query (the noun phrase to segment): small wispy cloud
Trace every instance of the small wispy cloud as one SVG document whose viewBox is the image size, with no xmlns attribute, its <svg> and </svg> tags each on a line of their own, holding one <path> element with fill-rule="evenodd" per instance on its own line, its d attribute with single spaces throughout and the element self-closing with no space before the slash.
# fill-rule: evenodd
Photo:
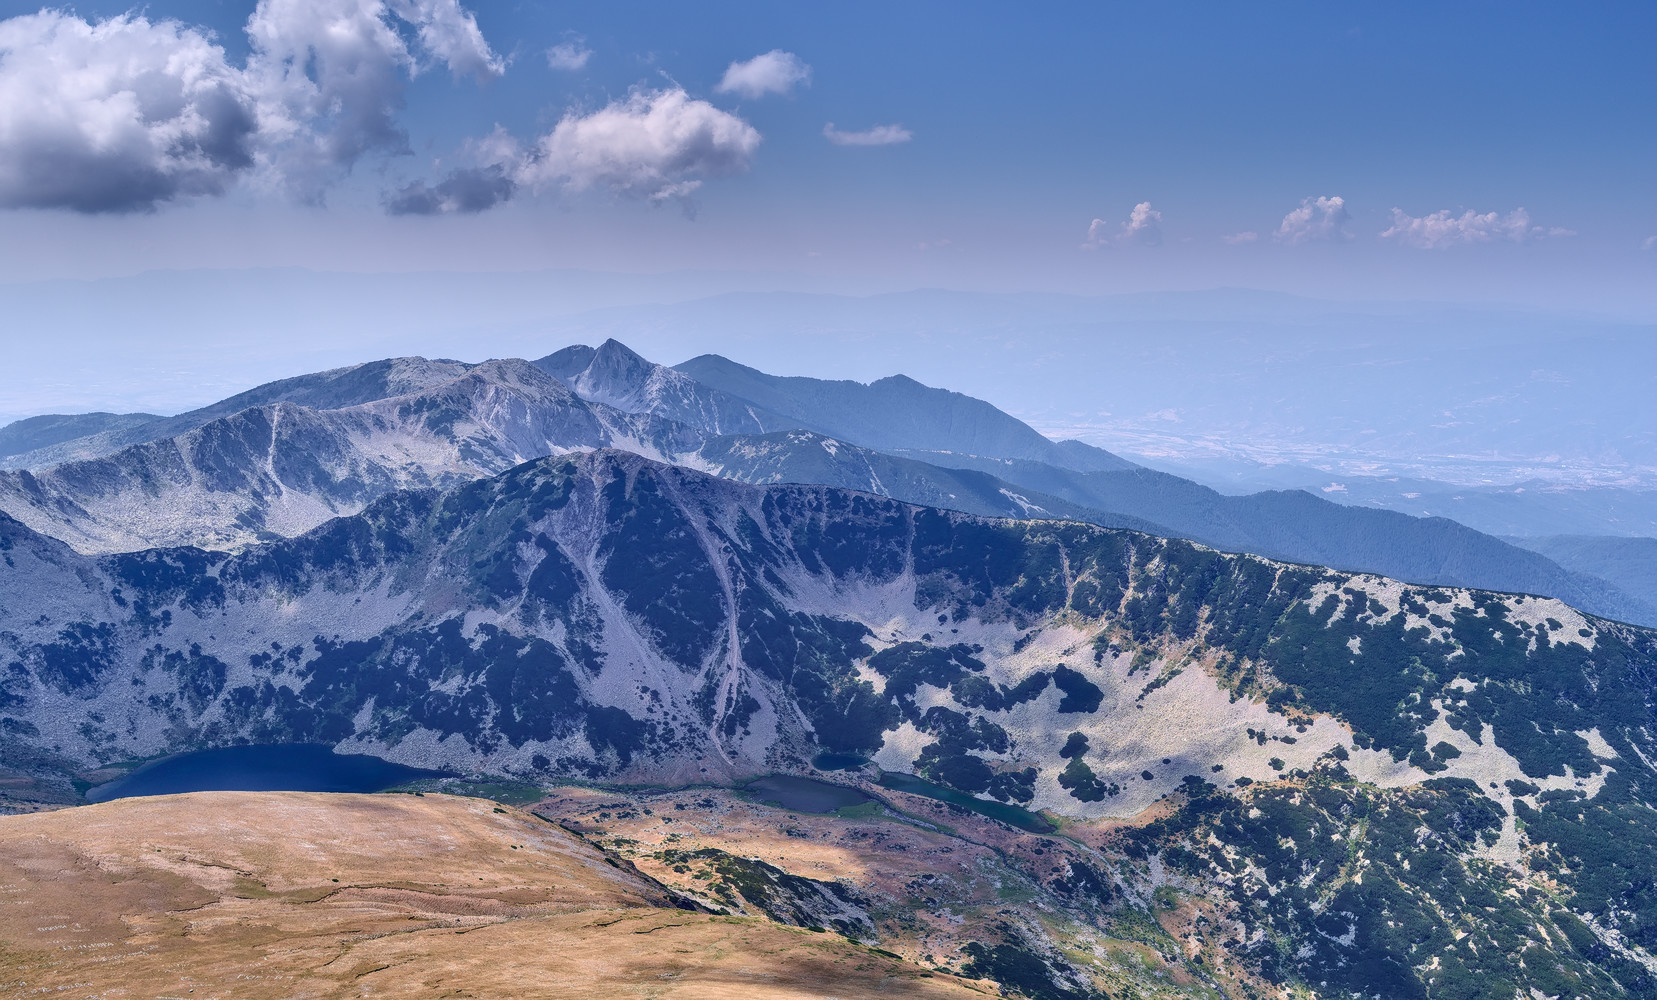
<svg viewBox="0 0 1657 1000">
<path fill-rule="evenodd" d="M 745 61 L 731 62 L 715 91 L 722 93 L 734 93 L 747 98 L 756 98 L 769 94 L 784 94 L 800 84 L 810 84 L 811 67 L 795 54 L 778 49 L 774 49 Z"/>
<path fill-rule="evenodd" d="M 553 46 L 547 50 L 546 56 L 549 67 L 555 70 L 572 72 L 581 70 L 586 66 L 594 53 L 578 39 Z"/>
<path fill-rule="evenodd" d="M 1259 237 L 1258 233 L 1253 231 L 1243 231 L 1238 233 L 1222 235 L 1220 239 L 1224 242 L 1230 245 L 1240 245 L 1253 243 L 1258 241 Z"/>
<path fill-rule="evenodd" d="M 847 146 L 878 146 L 898 144 L 909 142 L 913 137 L 912 132 L 898 124 L 879 125 L 863 131 L 846 131 L 837 129 L 831 121 L 824 126 L 823 135 L 833 144 Z"/>
<path fill-rule="evenodd" d="M 1576 236 L 1576 231 L 1560 227 L 1534 226 L 1528 213 L 1522 206 L 1505 215 L 1495 212 L 1481 214 L 1468 210 L 1458 216 L 1446 209 L 1418 217 L 1411 216 L 1396 207 L 1392 211 L 1392 226 L 1378 234 L 1380 238 L 1393 240 L 1401 244 L 1421 249 L 1441 249 L 1458 245 L 1467 245 L 1497 241 L 1523 242 L 1527 240 Z"/>
<path fill-rule="evenodd" d="M 1275 240 L 1293 245 L 1317 241 L 1341 241 L 1353 239 L 1353 235 L 1346 227 L 1352 219 L 1341 196 L 1320 196 L 1304 198 L 1299 207 L 1286 214 L 1273 236 Z"/>
<path fill-rule="evenodd" d="M 1161 228 L 1162 214 L 1151 207 L 1149 201 L 1136 204 L 1130 215 L 1128 222 L 1124 224 L 1119 235 L 1119 242 L 1148 246 L 1160 245 L 1162 238 Z"/>
<path fill-rule="evenodd" d="M 1147 201 L 1135 205 L 1126 221 L 1117 226 L 1096 217 L 1089 225 L 1086 240 L 1080 245 L 1083 250 L 1096 250 L 1110 243 L 1144 246 L 1159 246 L 1162 242 L 1162 214 Z"/>
<path fill-rule="evenodd" d="M 1657 248 L 1657 235 L 1647 237 L 1643 242 L 1641 246 L 1642 250 L 1649 251 Z"/>
</svg>

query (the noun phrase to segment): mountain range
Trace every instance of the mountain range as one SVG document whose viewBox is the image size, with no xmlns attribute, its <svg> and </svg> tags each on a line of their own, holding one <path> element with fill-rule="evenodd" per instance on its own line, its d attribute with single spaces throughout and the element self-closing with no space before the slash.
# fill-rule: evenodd
<svg viewBox="0 0 1657 1000">
<path fill-rule="evenodd" d="M 827 919 L 854 940 L 1037 1000 L 1086 1000 L 1165 989 L 1184 996 L 1657 996 L 1656 766 L 1657 633 L 1630 623 L 1642 606 L 1584 566 L 1638 590 L 1649 578 L 1590 539 L 1549 539 L 1532 552 L 1449 521 L 1343 507 L 1291 490 L 1233 498 L 1075 442 L 1051 442 L 987 404 L 896 377 L 868 386 L 769 376 L 713 357 L 667 369 L 612 341 L 527 361 L 388 360 L 274 383 L 191 414 L 58 417 L 0 431 L 13 452 L 0 487 L 0 796 L 35 787 L 66 801 L 125 761 L 239 743 L 316 743 L 534 791 L 575 783 L 621 797 L 602 810 L 576 795 L 546 814 L 604 837 L 610 866 L 647 865 L 695 907 L 804 926 Z M 739 821 L 728 789 L 763 774 L 820 775 L 832 762 L 874 807 L 806 830 L 788 816 Z M 900 849 L 879 824 L 898 823 L 910 875 L 871 894 L 861 877 L 824 873 L 751 832 L 835 841 L 873 867 Z M 925 930 L 958 852 L 988 881 L 953 929 Z M 670 820 L 695 818 L 709 838 L 693 850 Z"/>
<path fill-rule="evenodd" d="M 3 457 L 13 471 L 0 473 L 0 510 L 89 554 L 186 543 L 219 549 L 301 532 L 397 488 L 448 485 L 497 473 L 528 459 L 608 446 L 748 482 L 820 483 L 983 515 L 1066 518 L 1193 539 L 1218 548 L 1432 584 L 1554 596 L 1594 613 L 1628 621 L 1657 623 L 1657 591 L 1625 576 L 1623 586 L 1449 520 L 1337 505 L 1302 491 L 1269 491 L 1235 498 L 1078 442 L 1053 442 L 986 403 L 895 376 L 869 385 L 772 376 L 708 355 L 674 369 L 648 362 L 615 340 L 596 348 L 570 347 L 534 362 L 503 360 L 478 365 L 411 358 L 388 360 L 270 383 L 206 408 L 167 418 L 35 418 L 45 422 L 0 437 L 30 447 Z"/>
<path fill-rule="evenodd" d="M 1382 996 L 1511 996 L 1514 988 L 1647 997 L 1657 986 L 1640 962 L 1657 941 L 1656 860 L 1629 833 L 1647 829 L 1657 744 L 1647 692 L 1657 676 L 1657 633 L 1582 614 L 1556 600 L 1433 587 L 1217 552 L 1188 542 L 1064 520 L 993 520 L 825 486 L 743 484 L 610 449 L 537 460 L 454 487 L 394 491 L 297 537 L 247 544 L 234 553 L 175 547 L 90 556 L 1 516 L 0 757 L 36 776 L 229 742 L 312 742 L 455 771 L 497 774 L 543 786 L 569 779 L 637 785 L 729 784 L 766 771 L 808 772 L 821 751 L 854 756 L 957 794 L 1085 823 L 1160 816 L 1100 843 L 1129 916 L 1162 885 L 1185 894 L 1237 939 L 1228 953 L 1252 975 Z M 1015 981 L 1019 961 L 1055 990 L 1075 981 L 1076 967 L 1024 943 L 980 967 Z M 1160 857 L 1161 876 L 1133 867 L 1149 851 Z M 1553 895 L 1537 892 L 1528 872 L 1546 871 Z M 1508 991 L 1467 992 L 1482 976 Z M 1366 846 L 1353 856 L 1328 831 Z"/>
</svg>

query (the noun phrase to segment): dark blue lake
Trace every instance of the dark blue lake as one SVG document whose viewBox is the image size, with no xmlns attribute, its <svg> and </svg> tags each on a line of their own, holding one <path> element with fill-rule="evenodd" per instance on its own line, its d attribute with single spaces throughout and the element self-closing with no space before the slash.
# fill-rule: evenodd
<svg viewBox="0 0 1657 1000">
<path fill-rule="evenodd" d="M 175 755 L 143 765 L 126 776 L 89 789 L 85 798 L 94 803 L 113 799 L 216 790 L 261 791 L 376 792 L 418 778 L 446 776 L 445 772 L 410 767 L 367 755 L 338 755 L 325 745 L 257 745 L 217 748 Z"/>
<path fill-rule="evenodd" d="M 857 789 L 793 775 L 773 774 L 756 779 L 742 786 L 742 791 L 761 802 L 778 804 L 785 808 L 801 812 L 824 814 L 872 801 L 871 797 Z"/>
</svg>

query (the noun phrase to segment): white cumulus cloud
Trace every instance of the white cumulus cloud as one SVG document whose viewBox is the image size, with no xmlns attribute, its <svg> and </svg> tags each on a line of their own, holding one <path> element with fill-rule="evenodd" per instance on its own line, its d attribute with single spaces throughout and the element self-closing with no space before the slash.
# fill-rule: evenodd
<svg viewBox="0 0 1657 1000">
<path fill-rule="evenodd" d="M 1414 218 L 1396 207 L 1392 211 L 1392 225 L 1378 235 L 1383 239 L 1390 239 L 1404 245 L 1424 249 L 1436 249 L 1501 240 L 1519 242 L 1534 239 L 1574 236 L 1575 232 L 1566 228 L 1534 226 L 1525 208 L 1518 208 L 1504 216 L 1495 212 L 1481 214 L 1468 210 L 1457 216 L 1449 210 L 1442 210 Z"/>
<path fill-rule="evenodd" d="M 1131 211 L 1127 220 L 1116 227 L 1103 219 L 1096 218 L 1090 223 L 1085 240 L 1080 249 L 1096 250 L 1112 242 L 1123 245 L 1158 246 L 1162 243 L 1162 214 L 1147 201 L 1136 204 Z"/>
<path fill-rule="evenodd" d="M 472 15 L 455 0 L 259 0 L 245 27 L 252 52 L 244 66 L 234 66 L 205 29 L 127 14 L 92 22 L 55 9 L 0 21 L 0 204 L 97 212 L 143 211 L 184 196 L 221 194 L 237 176 L 258 171 L 312 199 L 339 173 L 370 151 L 401 152 L 408 142 L 397 121 L 407 81 L 429 57 L 457 74 L 487 79 L 501 75 L 506 65 L 487 45 Z"/>
<path fill-rule="evenodd" d="M 394 215 L 431 215 L 479 212 L 514 198 L 523 188 L 578 192 L 593 189 L 654 202 L 677 200 L 690 216 L 696 207 L 690 197 L 706 179 L 746 171 L 762 138 L 744 119 L 689 96 L 682 88 L 660 90 L 637 89 L 626 98 L 589 113 L 570 112 L 547 134 L 524 146 L 499 126 L 484 140 L 468 144 L 461 157 L 470 164 L 451 170 L 434 184 L 416 180 L 385 195 L 385 208 Z"/>
<path fill-rule="evenodd" d="M 221 193 L 245 175 L 314 200 L 364 156 L 409 152 L 400 118 L 409 79 L 433 67 L 486 81 L 506 69 L 460 0 L 258 0 L 245 26 L 250 52 L 244 66 L 233 65 L 206 30 L 129 14 L 92 22 L 54 9 L 0 21 L 0 207 L 58 208 L 84 212 L 146 211 L 175 199 Z M 525 188 L 592 189 L 654 201 L 687 199 L 705 179 L 746 171 L 762 137 L 748 122 L 676 87 L 639 90 L 594 111 L 569 111 L 549 133 L 521 144 L 501 129 L 462 148 L 458 162 L 435 180 L 407 183 L 385 194 L 385 207 L 394 214 L 475 213 L 509 200 Z M 579 65 L 591 55 L 577 40 L 550 52 L 548 61 Z M 764 59 L 748 63 L 747 87 L 763 84 Z"/>
<path fill-rule="evenodd" d="M 1352 219 L 1341 196 L 1305 198 L 1299 207 L 1285 215 L 1272 238 L 1293 245 L 1314 241 L 1339 241 L 1352 239 L 1352 233 L 1345 227 Z"/>
<path fill-rule="evenodd" d="M 832 122 L 824 125 L 823 134 L 832 144 L 848 146 L 882 146 L 909 142 L 913 137 L 912 133 L 899 124 L 879 125 L 863 131 L 845 131 L 836 129 Z"/>
<path fill-rule="evenodd" d="M 415 27 L 423 49 L 445 63 L 449 70 L 457 76 L 474 76 L 480 79 L 497 78 L 505 73 L 505 61 L 493 52 L 478 27 L 474 14 L 460 6 L 459 0 L 391 0 L 391 9 L 397 16 Z"/>
<path fill-rule="evenodd" d="M 47 11 L 0 21 L 0 204 L 10 207 L 65 208 L 83 212 L 116 212 L 152 209 L 159 203 L 185 196 L 219 193 L 255 160 L 258 105 L 240 72 L 226 64 L 224 51 L 203 32 L 172 21 L 155 22 L 127 14 L 93 24 L 61 11 Z"/>
<path fill-rule="evenodd" d="M 546 54 L 549 67 L 555 70 L 566 71 L 578 71 L 585 67 L 594 53 L 578 41 L 571 41 L 552 46 Z"/>
<path fill-rule="evenodd" d="M 730 175 L 746 170 L 761 140 L 760 133 L 743 119 L 690 96 L 683 89 L 641 90 L 589 114 L 568 113 L 554 129 L 537 142 L 520 169 L 520 179 L 534 185 L 559 184 L 576 191 L 598 187 L 621 195 L 657 201 L 688 196 L 707 177 Z"/>
<path fill-rule="evenodd" d="M 769 94 L 783 94 L 801 84 L 809 84 L 812 68 L 795 54 L 777 48 L 744 61 L 731 62 L 715 90 L 721 93 L 734 93 L 745 98 L 756 98 Z"/>
<path fill-rule="evenodd" d="M 270 137 L 282 147 L 277 158 L 282 176 L 300 193 L 315 198 L 339 167 L 347 167 L 370 151 L 406 152 L 408 138 L 396 120 L 404 104 L 405 79 L 422 68 L 397 28 L 393 14 L 415 28 L 424 53 L 443 61 L 455 75 L 497 76 L 505 67 L 484 41 L 471 16 L 449 0 L 303 0 L 260 0 L 246 27 L 253 49 L 246 73 L 262 97 L 263 125 Z"/>
</svg>

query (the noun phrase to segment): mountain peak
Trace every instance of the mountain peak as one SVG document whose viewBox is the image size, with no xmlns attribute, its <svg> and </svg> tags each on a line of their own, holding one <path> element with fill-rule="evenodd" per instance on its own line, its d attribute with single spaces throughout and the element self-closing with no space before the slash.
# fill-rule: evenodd
<svg viewBox="0 0 1657 1000">
<path fill-rule="evenodd" d="M 631 413 L 649 413 L 703 432 L 715 434 L 749 434 L 789 428 L 797 425 L 743 399 L 712 388 L 677 370 L 650 361 L 612 337 L 595 349 L 580 345 L 568 347 L 533 363 L 556 378 L 583 398 Z"/>
<path fill-rule="evenodd" d="M 586 369 L 592 362 L 596 351 L 592 346 L 578 344 L 566 347 L 533 362 L 536 366 L 562 381 L 567 381 Z"/>
<path fill-rule="evenodd" d="M 953 395 L 961 395 L 950 390 L 934 389 L 905 374 L 898 373 L 893 375 L 881 378 L 868 385 L 875 386 L 909 389 L 923 389 L 940 392 L 949 392 Z"/>
<path fill-rule="evenodd" d="M 601 379 L 606 380 L 622 379 L 635 380 L 642 377 L 648 378 L 660 368 L 615 339 L 607 339 L 595 350 L 587 370 L 587 380 Z"/>
<path fill-rule="evenodd" d="M 651 364 L 639 354 L 615 338 L 607 338 L 599 347 L 596 352 L 599 357 L 620 357 L 629 359 L 633 362 L 641 364 Z"/>
</svg>

